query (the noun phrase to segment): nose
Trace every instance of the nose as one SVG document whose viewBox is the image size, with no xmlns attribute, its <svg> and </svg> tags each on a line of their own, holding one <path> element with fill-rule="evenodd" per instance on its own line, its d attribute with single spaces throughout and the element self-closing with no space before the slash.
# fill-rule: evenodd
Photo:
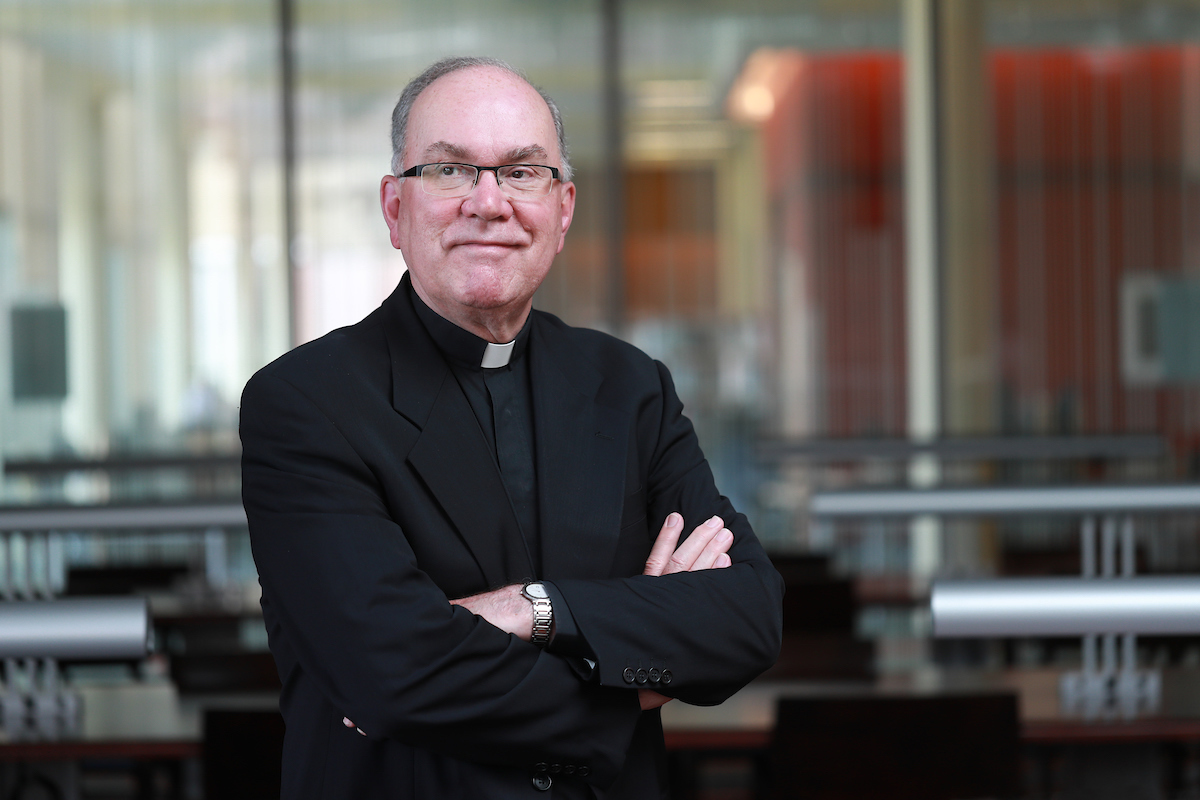
<svg viewBox="0 0 1200 800">
<path fill-rule="evenodd" d="M 477 216 L 483 219 L 504 219 L 512 215 L 513 208 L 506 195 L 501 191 L 496 173 L 492 171 L 481 171 L 472 190 L 464 199 L 462 207 L 463 212 L 470 216 Z"/>
</svg>

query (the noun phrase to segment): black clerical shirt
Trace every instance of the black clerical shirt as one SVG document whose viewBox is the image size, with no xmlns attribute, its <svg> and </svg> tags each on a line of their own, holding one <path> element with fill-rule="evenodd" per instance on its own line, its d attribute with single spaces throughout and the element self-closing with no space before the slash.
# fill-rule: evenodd
<svg viewBox="0 0 1200 800">
<path fill-rule="evenodd" d="M 437 314 L 410 287 L 409 296 L 418 318 L 444 356 L 465 395 L 498 466 L 505 462 L 499 451 L 492 394 L 488 386 L 488 372 L 508 371 L 512 373 L 513 398 L 518 430 L 526 439 L 522 453 L 516 454 L 517 458 L 528 460 L 528 473 L 532 480 L 532 486 L 515 489 L 502 469 L 502 476 L 536 573 L 531 578 L 540 577 L 542 569 L 541 539 L 536 488 L 534 416 L 528 357 L 530 325 L 528 319 L 515 339 L 506 366 L 486 368 L 482 365 L 488 350 L 488 342 Z M 544 580 L 554 609 L 554 631 L 550 649 L 568 655 L 591 657 L 591 651 L 580 635 L 564 598 L 551 582 Z"/>
<path fill-rule="evenodd" d="M 528 319 L 508 351 L 507 363 L 502 366 L 484 367 L 488 342 L 443 318 L 427 306 L 415 292 L 411 292 L 415 312 L 443 355 L 464 392 L 501 472 L 503 481 L 536 572 L 541 574 L 541 551 L 536 496 L 536 474 L 532 399 L 526 353 L 529 337 Z M 501 379 L 508 392 L 506 408 L 501 410 L 493 396 Z M 498 420 L 497 413 L 506 410 L 512 415 L 506 420 Z M 502 452 L 497 441 L 504 442 L 507 450 Z M 498 425 L 508 425 L 508 430 L 498 430 Z"/>
</svg>

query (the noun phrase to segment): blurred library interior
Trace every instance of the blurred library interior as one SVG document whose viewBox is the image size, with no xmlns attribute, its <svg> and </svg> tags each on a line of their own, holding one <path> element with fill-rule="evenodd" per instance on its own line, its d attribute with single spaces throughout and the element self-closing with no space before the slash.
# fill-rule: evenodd
<svg viewBox="0 0 1200 800">
<path fill-rule="evenodd" d="M 8 797 L 270 797 L 271 775 L 251 775 L 244 737 L 271 741 L 278 680 L 268 651 L 239 492 L 238 395 L 252 372 L 292 347 L 362 318 L 388 295 L 405 269 L 378 212 L 377 183 L 389 167 L 388 120 L 401 87 L 431 61 L 453 54 L 506 58 L 560 103 L 579 190 L 574 227 L 534 304 L 576 325 L 612 331 L 668 364 L 721 488 L 752 523 L 789 583 L 782 660 L 741 705 L 750 721 L 726 739 L 704 737 L 735 726 L 668 707 L 664 712 L 679 798 L 800 797 L 818 765 L 789 758 L 772 721 L 818 715 L 775 706 L 799 685 L 867 700 L 1016 694 L 1010 743 L 979 745 L 1017 764 L 995 787 L 952 788 L 944 797 L 1200 797 L 1200 637 L 1186 635 L 933 637 L 929 599 L 939 579 L 1200 574 L 1200 301 L 1200 0 L 447 0 L 0 0 L 0 592 L 7 601 L 131 594 L 149 598 L 151 654 L 137 659 L 8 659 L 0 708 L 0 790 Z M 1066 675 L 1149 680 L 1121 697 L 1071 696 Z M 938 788 L 906 794 L 902 776 L 876 797 L 942 797 Z M 940 729 L 971 726 L 951 710 Z"/>
</svg>

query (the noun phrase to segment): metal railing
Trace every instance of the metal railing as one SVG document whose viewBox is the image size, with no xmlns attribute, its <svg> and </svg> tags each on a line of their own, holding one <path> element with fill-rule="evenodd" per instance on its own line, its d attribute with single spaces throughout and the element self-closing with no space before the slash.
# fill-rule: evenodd
<svg viewBox="0 0 1200 800">
<path fill-rule="evenodd" d="M 818 491 L 811 497 L 810 512 L 817 522 L 854 518 L 969 517 L 1066 515 L 1080 517 L 1081 577 L 1077 579 L 1032 579 L 934 583 L 930 597 L 935 636 L 1019 636 L 1082 635 L 1083 669 L 1062 675 L 1059 698 L 1064 712 L 1089 718 L 1132 717 L 1158 709 L 1162 682 L 1157 671 L 1137 669 L 1136 633 L 1200 633 L 1200 577 L 1151 578 L 1135 579 L 1134 515 L 1200 511 L 1200 485 L 1089 485 L 1085 486 Z"/>
<path fill-rule="evenodd" d="M 184 531 L 189 544 L 184 550 L 203 560 L 207 586 L 224 586 L 228 577 L 228 530 L 246 527 L 246 514 L 239 503 L 166 505 L 117 505 L 0 508 L 0 597 L 0 657 L 4 658 L 4 682 L 0 689 L 0 725 L 10 741 L 32 738 L 51 739 L 79 734 L 81 708 L 77 694 L 60 679 L 58 659 L 135 659 L 144 656 L 148 648 L 149 618 L 146 598 L 61 598 L 67 584 L 68 540 L 99 535 L 108 542 L 133 536 L 143 545 L 156 541 L 167 542 Z"/>
<path fill-rule="evenodd" d="M 1123 435 L 1119 436 L 1060 436 L 969 437 L 928 440 L 855 438 L 851 439 L 809 439 L 762 441 L 756 446 L 759 457 L 766 461 L 805 461 L 821 463 L 856 461 L 871 459 L 903 461 L 923 454 L 946 460 L 1008 461 L 1021 460 L 1038 461 L 1076 459 L 1138 459 L 1163 457 L 1169 453 L 1166 441 L 1162 437 L 1151 435 Z"/>
<path fill-rule="evenodd" d="M 1186 511 L 1200 511 L 1200 485 L 1087 485 L 1055 487 L 1012 487 L 821 491 L 812 495 L 808 511 L 816 518 L 947 516 L 1045 515 L 1060 514 L 1079 516 Z"/>
<path fill-rule="evenodd" d="M 212 503 L 208 504 L 60 506 L 40 508 L 20 507 L 0 508 L 0 533 L 19 531 L 24 532 L 126 530 L 169 530 L 243 527 L 248 523 L 241 503 Z"/>
</svg>

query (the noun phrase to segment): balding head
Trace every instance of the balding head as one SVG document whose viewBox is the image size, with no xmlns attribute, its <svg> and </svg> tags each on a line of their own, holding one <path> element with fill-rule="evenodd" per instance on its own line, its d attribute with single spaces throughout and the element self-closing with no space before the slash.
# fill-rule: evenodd
<svg viewBox="0 0 1200 800">
<path fill-rule="evenodd" d="M 450 57 L 435 63 L 409 82 L 403 90 L 393 111 L 391 131 L 392 157 L 391 169 L 394 176 L 402 173 L 408 136 L 409 120 L 414 103 L 423 91 L 440 78 L 461 70 L 480 67 L 490 67 L 504 71 L 529 84 L 545 101 L 554 124 L 559 152 L 560 171 L 564 182 L 571 181 L 572 175 L 565 133 L 561 115 L 556 103 L 541 89 L 531 83 L 523 73 L 502 60 L 488 57 Z"/>
</svg>

